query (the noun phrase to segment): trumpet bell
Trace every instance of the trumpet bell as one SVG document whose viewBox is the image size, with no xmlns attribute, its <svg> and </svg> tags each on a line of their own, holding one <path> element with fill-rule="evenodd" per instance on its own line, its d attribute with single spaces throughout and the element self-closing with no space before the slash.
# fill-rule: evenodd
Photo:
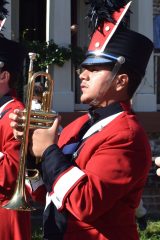
<svg viewBox="0 0 160 240">
<path fill-rule="evenodd" d="M 53 122 L 57 115 L 58 114 L 53 111 L 51 111 L 52 100 L 53 84 L 53 80 L 49 74 L 45 72 L 37 72 L 33 74 L 33 60 L 35 59 L 35 55 L 34 53 L 30 53 L 30 64 L 29 71 L 28 88 L 27 95 L 26 108 L 23 112 L 25 119 L 25 126 L 21 125 L 21 127 L 25 129 L 24 130 L 23 140 L 21 144 L 21 154 L 19 164 L 19 169 L 17 181 L 14 194 L 10 200 L 7 204 L 3 206 L 3 208 L 20 211 L 29 211 L 36 210 L 34 207 L 29 204 L 31 203 L 27 201 L 25 191 L 25 178 L 26 178 L 25 174 L 28 149 L 28 141 L 29 131 L 32 127 L 32 129 L 39 128 L 47 128 L 51 126 Z M 46 89 L 43 95 L 42 107 L 41 111 L 35 112 L 37 111 L 31 111 L 31 107 L 33 95 L 33 89 L 35 85 L 36 80 L 38 77 L 42 77 L 46 78 Z M 36 175 L 32 177 L 26 177 L 30 179 L 34 179 L 36 178 L 38 174 L 38 170 L 36 170 Z M 39 160 L 39 158 L 35 160 L 38 164 L 41 160 L 41 157 Z M 31 171 L 35 172 L 35 170 Z"/>
<path fill-rule="evenodd" d="M 17 192 L 15 192 L 14 196 L 12 198 L 7 204 L 3 206 L 3 208 L 8 209 L 20 211 L 30 211 L 37 210 L 27 202 L 24 195 L 21 195 Z"/>
</svg>

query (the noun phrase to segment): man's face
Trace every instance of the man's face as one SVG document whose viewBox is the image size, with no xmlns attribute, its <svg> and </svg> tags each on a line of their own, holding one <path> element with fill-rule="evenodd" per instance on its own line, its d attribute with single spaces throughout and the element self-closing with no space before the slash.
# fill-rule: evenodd
<svg viewBox="0 0 160 240">
<path fill-rule="evenodd" d="M 82 72 L 79 77 L 80 77 L 81 83 L 80 85 L 82 93 L 81 98 L 80 98 L 82 103 L 84 103 L 97 106 L 97 107 L 104 106 L 102 107 L 107 106 L 108 100 L 110 99 L 110 95 L 111 93 L 109 90 L 111 86 L 112 83 L 111 78 L 112 78 L 111 73 L 111 69 L 110 67 L 102 66 L 87 66 Z"/>
<path fill-rule="evenodd" d="M 8 92 L 9 92 L 10 88 L 9 86 L 10 74 L 8 71 L 4 71 L 0 72 L 0 97 L 1 97 Z"/>
</svg>

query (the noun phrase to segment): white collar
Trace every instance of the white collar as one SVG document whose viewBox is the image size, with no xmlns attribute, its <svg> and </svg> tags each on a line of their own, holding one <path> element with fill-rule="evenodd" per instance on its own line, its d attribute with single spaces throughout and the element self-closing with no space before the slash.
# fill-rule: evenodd
<svg viewBox="0 0 160 240">
<path fill-rule="evenodd" d="M 100 121 L 96 123 L 88 129 L 88 130 L 85 134 L 82 139 L 84 139 L 90 136 L 94 133 L 98 131 L 100 131 L 107 125 L 112 121 L 118 116 L 122 113 L 124 113 L 122 112 L 124 111 L 120 112 L 105 118 Z"/>
<path fill-rule="evenodd" d="M 3 109 L 11 102 L 15 100 L 13 99 L 11 100 L 10 100 L 4 104 L 4 105 L 0 107 L 0 113 L 2 113 Z"/>
</svg>

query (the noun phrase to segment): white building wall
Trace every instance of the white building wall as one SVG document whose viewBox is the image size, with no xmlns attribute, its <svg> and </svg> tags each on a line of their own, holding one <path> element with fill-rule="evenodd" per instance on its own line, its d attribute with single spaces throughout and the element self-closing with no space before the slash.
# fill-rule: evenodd
<svg viewBox="0 0 160 240">
<path fill-rule="evenodd" d="M 157 109 L 156 96 L 155 92 L 154 79 L 154 70 L 153 55 L 152 53 L 146 72 L 146 74 L 133 99 L 133 107 L 135 111 L 141 111 L 143 112 L 148 111 L 146 112 L 156 111 Z M 150 0 L 141 0 L 139 1 L 133 1 L 132 6 L 131 23 L 131 29 L 132 29 L 143 34 L 152 40 L 153 40 L 153 2 Z"/>
<path fill-rule="evenodd" d="M 70 1 L 60 0 L 47 0 L 50 4 L 50 13 L 53 13 L 50 16 L 50 22 L 48 34 L 48 39 L 53 39 L 59 44 L 66 45 L 70 43 Z M 67 62 L 63 68 L 55 67 L 54 68 L 55 87 L 54 100 L 54 104 L 55 108 L 59 111 L 74 111 L 74 96 L 71 87 L 71 71 L 70 62 Z M 147 68 L 146 74 L 144 78 L 133 99 L 133 106 L 135 111 L 156 111 L 157 109 L 155 89 L 154 82 L 154 70 L 153 55 L 152 55 Z M 140 1 L 133 1 L 132 8 L 133 14 L 131 14 L 131 29 L 132 29 L 141 33 L 153 40 L 153 4 L 151 0 L 142 0 Z"/>
<path fill-rule="evenodd" d="M 52 39 L 59 45 L 66 46 L 66 47 L 70 44 L 71 38 L 70 34 L 71 16 L 71 6 L 70 0 L 47 0 L 47 12 L 46 41 Z M 71 62 L 67 61 L 63 67 L 54 66 L 51 70 L 55 83 L 53 102 L 53 108 L 58 111 L 70 112 L 74 110 L 75 106 L 74 99 L 74 94 L 72 89 L 71 70 Z M 157 109 L 156 97 L 154 88 L 154 77 L 153 56 L 152 56 L 148 65 L 146 75 L 141 85 L 135 95 L 133 99 L 133 106 L 135 111 L 156 111 Z M 152 40 L 153 38 L 153 8 L 151 0 L 141 0 L 139 1 L 133 1 L 132 5 L 131 24 L 131 29 L 135 30 L 147 36 Z M 19 0 L 8 0 L 9 4 L 5 6 L 9 9 L 9 15 L 5 24 L 5 29 L 3 33 L 7 38 L 17 40 L 18 38 L 18 24 L 19 18 L 16 12 L 18 8 Z"/>
<path fill-rule="evenodd" d="M 47 35 L 46 37 L 47 41 L 53 39 L 56 44 L 63 46 L 68 47 L 71 42 L 70 30 L 71 22 L 71 11 L 70 0 L 47 0 Z M 54 110 L 61 112 L 61 111 L 66 112 L 70 112 L 74 111 L 74 96 L 73 92 L 71 88 L 72 84 L 71 83 L 71 61 L 69 61 L 65 63 L 63 67 L 59 67 L 55 65 L 52 69 L 50 69 L 53 74 L 53 76 L 55 83 L 53 101 L 53 106 Z"/>
</svg>

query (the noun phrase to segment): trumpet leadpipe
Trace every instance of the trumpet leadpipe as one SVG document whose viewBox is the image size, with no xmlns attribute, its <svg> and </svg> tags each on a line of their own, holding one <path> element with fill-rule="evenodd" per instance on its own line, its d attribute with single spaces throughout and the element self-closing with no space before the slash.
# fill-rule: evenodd
<svg viewBox="0 0 160 240">
<path fill-rule="evenodd" d="M 32 110 L 31 113 L 31 117 L 35 116 L 36 117 L 51 118 L 56 118 L 58 115 L 59 114 L 54 111 L 47 112 L 45 111 L 40 111 L 42 110 L 36 111 Z"/>
</svg>

